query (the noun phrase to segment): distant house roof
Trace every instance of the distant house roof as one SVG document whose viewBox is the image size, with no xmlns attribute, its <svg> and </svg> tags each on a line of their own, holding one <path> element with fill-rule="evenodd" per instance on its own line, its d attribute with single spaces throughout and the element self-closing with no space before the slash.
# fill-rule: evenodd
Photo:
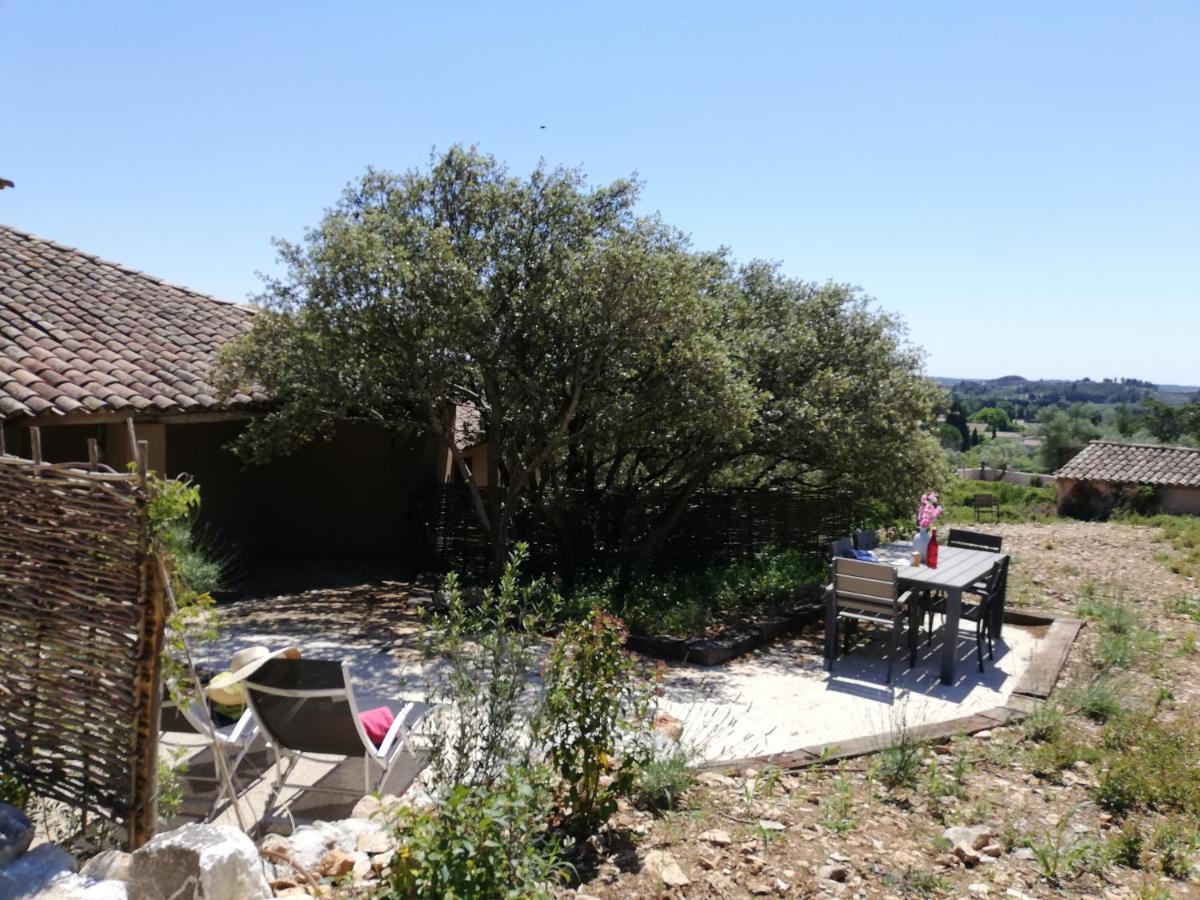
<svg viewBox="0 0 1200 900">
<path fill-rule="evenodd" d="M 174 413 L 238 408 L 263 399 L 241 393 L 223 403 L 207 379 L 220 346 L 246 329 L 254 311 L 176 286 L 145 274 L 6 226 L 0 226 L 0 418 L 75 413 Z"/>
<path fill-rule="evenodd" d="M 1093 441 L 1056 473 L 1057 477 L 1083 480 L 1138 484 L 1200 487 L 1200 449 L 1180 447 L 1121 443 L 1106 441 Z"/>
</svg>

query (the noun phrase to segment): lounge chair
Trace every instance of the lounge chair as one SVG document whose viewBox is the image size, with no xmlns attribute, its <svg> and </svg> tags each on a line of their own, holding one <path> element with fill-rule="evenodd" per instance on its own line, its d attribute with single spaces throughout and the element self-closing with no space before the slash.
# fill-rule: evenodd
<svg viewBox="0 0 1200 900">
<path fill-rule="evenodd" d="M 231 778 L 235 776 L 238 769 L 258 736 L 258 727 L 250 710 L 246 709 L 237 721 L 223 724 L 209 708 L 208 715 L 197 700 L 191 699 L 183 705 L 178 704 L 169 690 L 163 700 L 160 716 L 160 731 L 187 734 L 194 733 L 204 737 L 214 753 L 224 753 Z M 188 773 L 183 779 L 190 781 L 215 783 L 219 786 L 208 815 L 214 812 L 222 794 L 226 790 L 224 780 L 217 774 L 211 777 Z M 230 802 L 236 802 L 236 796 L 230 796 Z M 231 788 L 237 791 L 236 782 Z"/>
<path fill-rule="evenodd" d="M 301 758 L 309 754 L 335 755 L 353 758 L 360 757 L 364 760 L 364 794 L 381 789 L 405 748 L 412 754 L 409 729 L 429 711 L 430 705 L 414 701 L 403 702 L 393 709 L 394 721 L 378 745 L 371 740 L 364 727 L 350 678 L 348 663 L 322 660 L 275 658 L 266 662 L 244 682 L 248 704 L 275 755 L 275 791 L 290 787 L 356 796 L 360 793 L 339 788 L 287 783 L 287 779 Z M 378 779 L 372 779 L 372 766 L 380 770 Z"/>
<path fill-rule="evenodd" d="M 862 622 L 882 625 L 891 629 L 887 655 L 887 682 L 891 684 L 894 658 L 898 647 L 899 635 L 908 616 L 910 668 L 916 664 L 917 643 L 914 625 L 920 626 L 915 616 L 918 608 L 910 591 L 900 595 L 896 569 L 889 565 L 872 563 L 836 557 L 833 564 L 833 583 L 827 587 L 826 655 L 827 668 L 832 673 L 837 654 L 839 621 L 845 620 L 851 628 Z"/>
</svg>

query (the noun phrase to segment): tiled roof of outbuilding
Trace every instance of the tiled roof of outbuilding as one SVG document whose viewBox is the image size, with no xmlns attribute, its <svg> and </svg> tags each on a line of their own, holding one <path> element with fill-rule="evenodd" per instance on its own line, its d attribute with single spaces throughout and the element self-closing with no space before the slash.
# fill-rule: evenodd
<svg viewBox="0 0 1200 900">
<path fill-rule="evenodd" d="M 1093 441 L 1056 473 L 1057 477 L 1093 481 L 1105 481 L 1117 483 L 1200 487 L 1200 449 L 1169 446 L 1121 443 L 1105 441 Z"/>
<path fill-rule="evenodd" d="M 243 407 L 263 399 L 241 393 L 222 403 L 208 379 L 220 346 L 248 328 L 254 309 L 217 300 L 65 246 L 0 225 L 0 419 L 46 414 L 84 412 L 173 413 Z"/>
</svg>

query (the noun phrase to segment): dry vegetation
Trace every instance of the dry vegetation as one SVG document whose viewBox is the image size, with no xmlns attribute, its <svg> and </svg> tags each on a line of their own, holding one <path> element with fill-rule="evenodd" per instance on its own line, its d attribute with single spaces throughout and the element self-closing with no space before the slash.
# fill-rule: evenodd
<svg viewBox="0 0 1200 900">
<path fill-rule="evenodd" d="M 1165 543 L 1160 529 L 1117 524 L 1053 523 L 996 526 L 1014 556 L 1011 602 L 1087 618 L 1052 701 L 1024 722 L 929 747 L 906 743 L 873 757 L 796 772 L 749 771 L 707 772 L 674 811 L 656 816 L 625 808 L 579 893 L 597 897 L 681 896 L 991 897 L 1094 896 L 1159 897 L 1200 895 L 1193 868 L 1200 865 L 1200 788 L 1196 634 L 1200 627 L 1200 595 L 1195 580 L 1172 570 L 1171 561 L 1184 551 Z"/>
</svg>

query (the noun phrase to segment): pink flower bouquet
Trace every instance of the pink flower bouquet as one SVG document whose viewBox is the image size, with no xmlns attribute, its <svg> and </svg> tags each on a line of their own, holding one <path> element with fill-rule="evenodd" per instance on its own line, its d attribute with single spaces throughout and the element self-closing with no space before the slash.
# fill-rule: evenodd
<svg viewBox="0 0 1200 900">
<path fill-rule="evenodd" d="M 932 528 L 943 511 L 937 493 L 932 492 L 921 496 L 918 514 L 918 524 L 921 529 Z"/>
</svg>

